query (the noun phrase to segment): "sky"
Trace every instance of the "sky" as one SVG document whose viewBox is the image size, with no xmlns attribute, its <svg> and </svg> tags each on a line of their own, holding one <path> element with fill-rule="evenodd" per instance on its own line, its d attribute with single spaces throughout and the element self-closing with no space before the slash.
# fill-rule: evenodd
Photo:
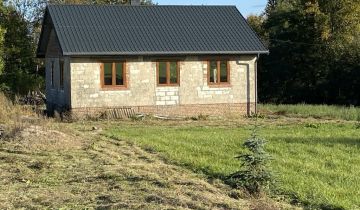
<svg viewBox="0 0 360 210">
<path fill-rule="evenodd" d="M 266 7 L 267 0 L 154 0 L 154 2 L 156 2 L 160 5 L 236 5 L 237 7 L 244 16 L 247 16 L 251 14 L 259 14 L 264 11 L 265 5 Z"/>
</svg>

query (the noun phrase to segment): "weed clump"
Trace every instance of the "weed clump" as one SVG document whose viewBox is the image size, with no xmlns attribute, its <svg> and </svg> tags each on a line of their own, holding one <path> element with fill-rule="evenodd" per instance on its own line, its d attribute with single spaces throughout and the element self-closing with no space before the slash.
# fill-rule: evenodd
<svg viewBox="0 0 360 210">
<path fill-rule="evenodd" d="M 321 127 L 319 126 L 321 125 L 312 123 L 308 123 L 304 126 L 307 128 L 312 128 L 317 129 Z"/>
<path fill-rule="evenodd" d="M 357 118 L 357 122 L 355 123 L 355 127 L 356 129 L 360 129 L 360 113 L 359 111 Z"/>
<path fill-rule="evenodd" d="M 205 121 L 209 119 L 209 116 L 208 115 L 198 114 L 200 115 L 190 117 L 191 120 L 196 121 Z"/>
<path fill-rule="evenodd" d="M 268 163 L 271 157 L 266 153 L 265 148 L 266 141 L 258 136 L 258 125 L 255 125 L 250 138 L 245 141 L 243 146 L 248 152 L 235 157 L 241 161 L 241 170 L 238 171 L 232 174 L 228 177 L 228 182 L 232 185 L 237 188 L 243 188 L 247 191 L 254 196 L 259 196 L 264 192 L 269 189 L 270 185 L 273 180 L 270 170 L 268 168 Z"/>
</svg>

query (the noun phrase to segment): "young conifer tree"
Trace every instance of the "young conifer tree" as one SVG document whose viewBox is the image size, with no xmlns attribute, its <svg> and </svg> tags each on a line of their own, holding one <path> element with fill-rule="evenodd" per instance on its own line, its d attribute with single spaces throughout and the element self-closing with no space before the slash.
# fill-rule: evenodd
<svg viewBox="0 0 360 210">
<path fill-rule="evenodd" d="M 230 175 L 228 181 L 236 187 L 246 189 L 251 195 L 255 196 L 259 196 L 265 191 L 269 189 L 270 185 L 273 180 L 271 173 L 268 167 L 268 163 L 270 159 L 270 157 L 265 150 L 266 141 L 258 136 L 258 131 L 259 127 L 256 123 L 251 135 L 243 144 L 243 146 L 247 152 L 236 157 L 238 159 L 241 161 L 241 169 L 238 171 Z"/>
</svg>

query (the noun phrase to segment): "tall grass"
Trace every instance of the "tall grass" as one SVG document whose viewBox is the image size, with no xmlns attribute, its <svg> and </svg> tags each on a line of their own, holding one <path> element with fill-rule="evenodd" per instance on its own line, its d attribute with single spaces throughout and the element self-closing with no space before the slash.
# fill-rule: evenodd
<svg viewBox="0 0 360 210">
<path fill-rule="evenodd" d="M 17 132 L 23 129 L 26 124 L 30 124 L 33 122 L 29 122 L 29 118 L 37 118 L 37 114 L 33 111 L 32 107 L 20 105 L 11 101 L 4 93 L 0 92 L 0 125 L 1 127 L 5 127 L 5 134 L 8 136 L 12 136 Z"/>
<path fill-rule="evenodd" d="M 325 119 L 333 119 L 342 120 L 355 121 L 360 118 L 360 107 L 347 107 L 343 106 L 325 105 L 309 105 L 305 104 L 289 105 L 284 105 L 262 104 L 258 106 L 260 107 L 260 112 L 265 113 L 269 113 L 287 116 L 294 117 L 305 117 L 305 118 L 309 117 Z"/>
<path fill-rule="evenodd" d="M 11 101 L 3 92 L 0 92 L 0 123 L 4 123 L 4 124 L 13 122 L 13 121 L 17 119 L 13 119 L 20 116 L 20 115 L 25 116 L 35 116 L 36 114 L 32 109 L 30 106 L 26 106 L 20 105 Z"/>
</svg>

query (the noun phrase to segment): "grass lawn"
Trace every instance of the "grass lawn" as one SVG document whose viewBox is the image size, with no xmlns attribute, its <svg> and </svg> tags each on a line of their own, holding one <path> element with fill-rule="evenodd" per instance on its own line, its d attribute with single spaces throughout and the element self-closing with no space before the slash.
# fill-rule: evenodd
<svg viewBox="0 0 360 210">
<path fill-rule="evenodd" d="M 271 168 L 277 176 L 279 189 L 286 197 L 299 202 L 310 208 L 335 209 L 360 209 L 360 130 L 355 122 L 318 121 L 313 119 L 303 120 L 277 120 L 261 119 L 259 122 L 261 126 L 260 134 L 268 140 L 267 150 L 272 156 Z M 115 125 L 105 131 L 105 135 L 116 139 L 129 141 L 149 150 L 155 150 L 174 163 L 188 167 L 197 172 L 203 173 L 208 176 L 222 178 L 239 169 L 239 162 L 233 157 L 242 152 L 242 143 L 251 134 L 251 121 L 234 122 L 217 120 L 219 121 L 155 122 L 148 121 L 129 123 L 123 122 Z"/>
<path fill-rule="evenodd" d="M 347 120 L 360 121 L 360 107 L 350 107 L 330 105 L 312 105 L 304 104 L 288 105 L 282 104 L 278 105 L 268 104 L 260 104 L 259 106 L 260 112 L 265 113 L 273 113 L 293 117 L 311 117 L 325 119 L 338 119 Z"/>
</svg>

